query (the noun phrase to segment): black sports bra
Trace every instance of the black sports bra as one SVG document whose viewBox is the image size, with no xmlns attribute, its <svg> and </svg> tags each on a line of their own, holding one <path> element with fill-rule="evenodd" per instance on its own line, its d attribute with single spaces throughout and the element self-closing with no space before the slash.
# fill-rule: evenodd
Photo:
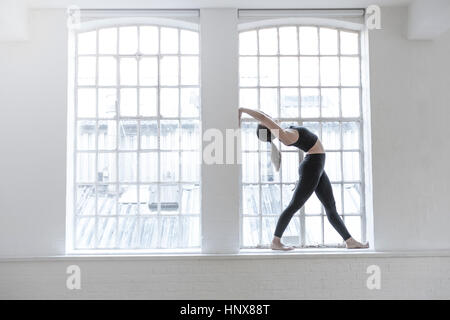
<svg viewBox="0 0 450 320">
<path fill-rule="evenodd" d="M 296 126 L 290 125 L 289 128 L 297 130 L 299 134 L 299 137 L 297 141 L 289 145 L 290 146 L 295 146 L 302 150 L 306 152 L 313 147 L 316 142 L 318 139 L 317 135 L 316 135 L 303 126 Z"/>
</svg>

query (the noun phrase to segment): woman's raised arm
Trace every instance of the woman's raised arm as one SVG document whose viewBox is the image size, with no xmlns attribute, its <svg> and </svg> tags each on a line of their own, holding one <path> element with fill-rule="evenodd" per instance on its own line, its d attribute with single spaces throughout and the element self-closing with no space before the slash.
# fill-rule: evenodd
<svg viewBox="0 0 450 320">
<path fill-rule="evenodd" d="M 272 118 L 263 112 L 256 110 L 245 108 L 239 108 L 239 126 L 242 114 L 245 113 L 257 120 L 263 125 L 267 127 L 273 135 L 279 139 L 283 144 L 288 145 L 294 143 L 298 138 L 298 133 L 296 130 L 284 129 L 279 126 Z"/>
</svg>

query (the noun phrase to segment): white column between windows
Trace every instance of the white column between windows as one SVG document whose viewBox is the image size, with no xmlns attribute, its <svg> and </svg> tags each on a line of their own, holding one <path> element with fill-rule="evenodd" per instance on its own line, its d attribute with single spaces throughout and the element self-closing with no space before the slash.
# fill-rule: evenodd
<svg viewBox="0 0 450 320">
<path fill-rule="evenodd" d="M 224 147 L 226 129 L 238 129 L 238 37 L 237 26 L 238 22 L 236 9 L 202 9 L 200 13 L 201 85 L 202 132 L 212 128 L 220 130 L 224 138 Z M 240 189 L 239 184 L 240 164 L 225 164 L 226 154 L 224 149 L 224 164 L 214 164 L 210 165 L 202 163 L 202 237 L 201 244 L 203 253 L 235 253 L 239 251 L 240 244 L 239 237 L 239 227 Z M 203 149 L 210 143 L 203 142 Z"/>
</svg>

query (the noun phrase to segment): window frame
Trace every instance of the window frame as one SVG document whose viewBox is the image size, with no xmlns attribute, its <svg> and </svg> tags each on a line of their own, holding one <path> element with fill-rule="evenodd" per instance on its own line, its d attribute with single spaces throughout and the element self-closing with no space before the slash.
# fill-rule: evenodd
<svg viewBox="0 0 450 320">
<path fill-rule="evenodd" d="M 67 144 L 66 215 L 66 229 L 65 246 L 67 254 L 96 254 L 107 253 L 111 254 L 134 253 L 199 252 L 201 248 L 201 231 L 202 205 L 201 201 L 202 183 L 202 170 L 199 164 L 199 182 L 191 182 L 181 181 L 181 155 L 184 150 L 181 145 L 177 151 L 180 157 L 178 167 L 178 180 L 173 182 L 162 182 L 160 178 L 160 171 L 161 161 L 158 161 L 158 178 L 156 182 L 141 182 L 139 169 L 140 155 L 150 150 L 140 148 L 140 136 L 138 127 L 136 150 L 119 150 L 119 125 L 121 121 L 133 120 L 137 122 L 149 120 L 156 120 L 158 124 L 158 146 L 156 151 L 160 160 L 161 153 L 171 151 L 160 149 L 160 120 L 176 120 L 180 123 L 178 140 L 181 140 L 181 121 L 194 119 L 198 121 L 199 138 L 197 151 L 200 159 L 202 153 L 201 146 L 202 120 L 201 91 L 201 71 L 200 28 L 199 23 L 176 19 L 152 17 L 124 17 L 122 18 L 108 18 L 82 22 L 78 28 L 69 28 L 68 37 L 68 85 Z M 77 104 L 78 76 L 78 51 L 77 34 L 96 30 L 96 53 L 89 55 L 96 58 L 95 84 L 87 86 L 93 88 L 97 91 L 104 86 L 98 84 L 98 59 L 103 55 L 98 52 L 99 39 L 98 31 L 105 28 L 117 28 L 117 40 L 119 40 L 119 28 L 128 26 L 138 27 L 143 26 L 156 26 L 158 30 L 158 52 L 148 56 L 157 57 L 158 80 L 156 85 L 151 86 L 157 88 L 157 114 L 153 117 L 141 116 L 139 112 L 139 94 L 137 94 L 137 109 L 136 117 L 120 116 L 120 95 L 119 91 L 123 88 L 137 89 L 145 86 L 139 86 L 139 68 L 137 63 L 137 84 L 128 86 L 120 84 L 120 58 L 137 56 L 132 54 L 121 54 L 119 50 L 120 40 L 116 44 L 116 53 L 105 56 L 113 56 L 116 60 L 116 79 L 114 85 L 107 86 L 117 91 L 116 102 L 116 115 L 108 120 L 116 121 L 116 145 L 114 149 L 105 151 L 114 155 L 116 162 L 116 182 L 107 183 L 116 186 L 116 209 L 119 203 L 118 195 L 119 191 L 119 185 L 137 185 L 137 199 L 139 202 L 140 186 L 154 184 L 159 186 L 166 184 L 176 184 L 179 190 L 178 199 L 181 204 L 182 196 L 182 185 L 187 183 L 198 184 L 200 196 L 198 204 L 199 214 L 177 214 L 178 218 L 193 216 L 198 218 L 199 241 L 196 247 L 165 249 L 160 247 L 147 249 L 137 248 L 131 248 L 123 249 L 119 247 L 109 248 L 76 249 L 76 198 L 75 194 L 77 185 L 86 183 L 77 182 L 76 158 L 78 153 L 77 146 L 77 121 L 85 119 L 78 117 Z M 179 88 L 178 109 L 178 117 L 166 117 L 160 116 L 160 89 L 168 86 L 160 84 L 160 58 L 164 56 L 178 56 L 178 85 L 168 87 Z M 199 113 L 197 117 L 182 117 L 180 111 L 181 88 L 192 87 L 198 88 L 199 100 Z M 136 182 L 119 182 L 119 153 L 135 152 L 137 156 L 136 163 Z M 181 56 L 196 56 L 199 60 L 198 85 L 181 85 Z M 176 28 L 178 32 L 178 52 L 173 54 L 160 53 L 161 35 L 161 28 L 171 28 Z M 182 30 L 197 32 L 199 40 L 198 54 L 181 54 L 180 40 L 180 34 Z M 99 117 L 98 112 L 98 95 L 96 95 L 96 116 L 88 119 L 96 123 L 95 150 L 81 150 L 82 152 L 98 154 L 106 150 L 98 150 L 98 121 L 107 120 Z M 157 228 L 159 228 L 159 222 L 161 215 L 158 208 L 158 214 L 148 216 L 148 218 L 158 218 Z M 94 182 L 90 183 L 96 187 L 100 185 L 95 177 Z M 116 212 L 112 217 L 119 219 L 119 212 Z M 95 228 L 97 228 L 98 213 L 96 216 Z M 139 223 L 141 215 L 137 214 L 137 218 Z M 116 225 L 116 233 L 119 226 L 117 220 Z M 138 42 L 139 40 L 139 27 L 138 29 Z M 146 57 L 143 53 L 140 57 Z M 160 191 L 157 198 L 161 196 Z M 98 196 L 96 195 L 96 205 Z"/>
<path fill-rule="evenodd" d="M 359 214 L 348 214 L 340 213 L 341 216 L 361 216 L 361 241 L 373 241 L 372 223 L 373 219 L 372 196 L 372 185 L 370 119 L 370 98 L 368 47 L 368 31 L 365 24 L 326 18 L 293 17 L 291 18 L 277 18 L 246 21 L 244 18 L 238 26 L 238 34 L 247 31 L 256 31 L 257 37 L 257 53 L 252 57 L 257 57 L 257 66 L 258 82 L 256 86 L 250 87 L 260 92 L 260 88 L 273 88 L 269 86 L 261 86 L 259 82 L 259 60 L 261 56 L 259 52 L 259 29 L 277 28 L 278 52 L 272 56 L 277 58 L 278 68 L 278 84 L 272 87 L 277 89 L 278 99 L 277 111 L 281 118 L 276 118 L 281 122 L 296 122 L 301 125 L 306 122 L 313 122 L 318 123 L 322 139 L 322 123 L 331 122 L 338 122 L 340 129 L 340 148 L 325 151 L 334 151 L 340 154 L 340 161 L 341 179 L 337 181 L 331 181 L 341 186 L 341 202 L 343 211 L 344 186 L 351 181 L 345 181 L 343 173 L 343 154 L 353 150 L 346 150 L 343 145 L 342 122 L 356 122 L 360 125 L 359 147 L 358 151 L 360 155 L 360 178 L 358 182 L 361 188 L 360 193 L 361 201 Z M 342 113 L 341 100 L 339 104 L 339 116 L 332 118 L 322 118 L 322 105 L 319 109 L 319 117 L 301 119 L 300 90 L 303 86 L 299 82 L 297 86 L 291 87 L 299 90 L 298 104 L 299 118 L 281 117 L 280 108 L 280 88 L 289 87 L 280 85 L 280 57 L 302 57 L 299 50 L 298 31 L 300 26 L 312 26 L 318 28 L 323 27 L 338 30 L 338 53 L 330 56 L 339 58 L 339 84 L 333 88 L 339 88 L 339 96 L 341 96 L 341 88 L 348 88 L 341 85 L 341 56 L 357 56 L 359 60 L 359 86 L 355 87 L 359 89 L 359 117 L 343 118 Z M 258 154 L 258 182 L 243 182 L 242 175 L 240 181 L 240 204 L 239 208 L 240 234 L 240 249 L 267 248 L 261 245 L 263 224 L 263 216 L 261 212 L 262 184 L 268 184 L 261 181 L 261 142 L 258 141 L 258 147 L 256 151 L 240 151 L 243 152 L 254 152 Z M 281 55 L 279 51 L 280 40 L 278 27 L 296 27 L 297 37 L 297 55 Z M 243 189 L 244 185 L 258 185 L 259 211 L 258 215 L 243 215 Z M 293 218 L 300 218 L 300 248 L 336 248 L 340 245 L 324 245 L 325 232 L 324 213 L 322 206 L 320 215 L 312 215 L 321 217 L 322 239 L 322 245 L 316 246 L 305 246 L 305 207 L 303 206 Z M 244 217 L 255 217 L 259 218 L 258 246 L 245 246 L 243 242 L 244 224 Z M 342 55 L 340 45 L 340 31 L 358 32 L 358 55 Z M 280 179 L 273 184 L 280 186 L 280 203 L 283 210 L 283 186 L 293 183 L 283 183 L 281 166 L 279 175 Z M 303 159 L 304 153 L 294 150 L 279 150 L 283 152 L 299 152 L 299 162 Z M 328 55 L 321 55 L 319 51 L 316 55 L 306 55 L 313 57 L 318 57 L 320 66 L 320 57 Z M 319 84 L 313 88 L 325 88 L 320 83 L 320 69 L 319 71 Z M 247 118 L 242 122 L 255 122 L 255 120 Z M 260 107 L 260 93 L 257 98 L 258 107 Z M 265 218 L 277 215 L 264 215 Z M 238 52 L 239 57 L 246 57 Z M 320 35 L 317 40 L 320 44 Z M 239 84 L 239 89 L 243 88 Z"/>
</svg>

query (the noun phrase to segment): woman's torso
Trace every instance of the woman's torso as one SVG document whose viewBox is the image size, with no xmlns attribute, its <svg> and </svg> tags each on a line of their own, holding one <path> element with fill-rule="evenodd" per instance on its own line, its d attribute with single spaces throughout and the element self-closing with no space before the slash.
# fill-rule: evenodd
<svg viewBox="0 0 450 320">
<path fill-rule="evenodd" d="M 308 154 L 312 154 L 325 153 L 323 146 L 320 140 L 316 135 L 306 128 L 302 126 L 289 126 L 289 129 L 296 131 L 298 133 L 298 137 L 296 141 L 288 145 L 295 146 L 302 150 Z"/>
</svg>

